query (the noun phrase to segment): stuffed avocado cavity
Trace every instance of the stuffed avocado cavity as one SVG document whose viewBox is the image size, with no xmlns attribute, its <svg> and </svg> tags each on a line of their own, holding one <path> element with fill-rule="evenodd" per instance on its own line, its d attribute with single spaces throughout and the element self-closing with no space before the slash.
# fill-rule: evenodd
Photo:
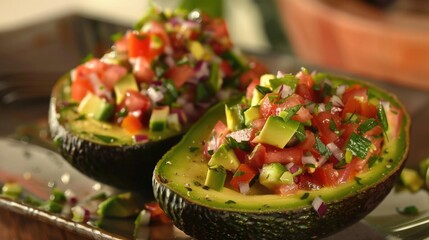
<svg viewBox="0 0 429 240">
<path fill-rule="evenodd" d="M 123 34 L 116 34 L 113 49 L 100 58 L 93 58 L 71 70 L 66 92 L 69 96 L 68 102 L 75 104 L 75 118 L 82 120 L 74 129 L 87 128 L 83 125 L 91 125 L 97 136 L 105 137 L 105 142 L 114 141 L 116 135 L 102 130 L 114 126 L 115 131 L 121 132 L 128 143 L 163 139 L 183 132 L 215 102 L 233 96 L 246 87 L 251 80 L 266 72 L 265 67 L 248 59 L 232 44 L 225 21 L 220 18 L 212 18 L 197 11 L 161 11 L 153 9 L 136 26 L 136 30 L 130 30 Z M 95 121 L 103 122 L 100 130 L 97 124 L 89 124 Z"/>
<path fill-rule="evenodd" d="M 225 119 L 217 122 L 205 146 L 205 156 L 208 162 L 208 169 L 205 184 L 219 191 L 225 186 L 244 194 L 253 194 L 270 193 L 285 195 L 295 194 L 300 190 L 316 190 L 326 187 L 333 187 L 353 180 L 359 184 L 359 173 L 367 171 L 379 160 L 383 144 L 397 137 L 399 127 L 402 120 L 402 111 L 388 102 L 371 95 L 371 91 L 366 86 L 340 84 L 335 85 L 327 79 L 315 83 L 312 75 L 304 69 L 295 75 L 278 73 L 276 77 L 270 74 L 263 75 L 260 80 L 255 80 L 247 89 L 247 97 L 237 104 L 225 107 Z M 252 191 L 253 184 L 264 186 L 256 188 Z"/>
</svg>

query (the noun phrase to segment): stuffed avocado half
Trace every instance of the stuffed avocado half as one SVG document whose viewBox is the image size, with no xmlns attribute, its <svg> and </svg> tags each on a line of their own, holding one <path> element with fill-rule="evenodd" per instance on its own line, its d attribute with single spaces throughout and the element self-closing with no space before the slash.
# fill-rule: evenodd
<svg viewBox="0 0 429 240">
<path fill-rule="evenodd" d="M 90 58 L 59 79 L 52 92 L 49 115 L 49 124 L 52 137 L 57 144 L 62 155 L 75 167 L 90 177 L 116 187 L 141 191 L 143 187 L 151 191 L 150 181 L 154 166 L 164 153 L 180 140 L 183 133 L 212 105 L 222 99 L 226 99 L 240 95 L 252 79 L 259 76 L 266 71 L 265 67 L 242 54 L 232 43 L 224 19 L 220 18 L 210 17 L 198 11 L 177 10 L 173 11 L 161 11 L 153 7 L 144 18 L 136 24 L 135 29 L 113 36 L 114 43 L 111 49 L 100 58 Z"/>
<path fill-rule="evenodd" d="M 304 69 L 296 75 L 287 74 L 265 75 L 248 86 L 247 99 L 220 103 L 207 112 L 188 132 L 181 141 L 158 162 L 153 175 L 154 194 L 160 205 L 179 228 L 196 239 L 311 239 L 326 236 L 342 229 L 361 219 L 377 206 L 390 191 L 405 162 L 408 152 L 410 119 L 406 111 L 396 97 L 380 89 L 360 81 L 321 73 L 309 73 Z"/>
</svg>

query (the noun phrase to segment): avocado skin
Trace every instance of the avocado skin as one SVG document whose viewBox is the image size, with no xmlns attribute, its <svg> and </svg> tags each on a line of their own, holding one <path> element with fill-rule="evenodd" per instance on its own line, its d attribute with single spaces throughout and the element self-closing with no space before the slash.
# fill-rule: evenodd
<svg viewBox="0 0 429 240">
<path fill-rule="evenodd" d="M 324 216 L 319 217 L 315 210 L 311 207 L 292 211 L 271 211 L 267 210 L 248 212 L 230 211 L 212 208 L 194 203 L 184 198 L 177 193 L 170 189 L 160 180 L 159 176 L 154 176 L 153 180 L 154 194 L 156 199 L 167 214 L 174 222 L 176 226 L 182 230 L 187 234 L 198 239 L 312 239 L 316 239 L 327 236 L 355 223 L 361 219 L 370 212 L 385 198 L 392 188 L 401 171 L 397 171 L 382 182 L 359 193 L 334 202 L 327 203 L 327 210 Z M 400 167 L 402 170 L 403 164 Z"/>
<path fill-rule="evenodd" d="M 54 141 L 59 152 L 65 160 L 78 170 L 89 177 L 99 182 L 113 186 L 120 189 L 136 191 L 144 194 L 149 197 L 153 196 L 151 181 L 154 168 L 158 160 L 162 158 L 163 154 L 181 140 L 182 134 L 174 136 L 158 141 L 151 141 L 146 143 L 129 145 L 104 145 L 81 138 L 63 126 L 57 119 L 57 106 L 59 99 L 56 92 L 61 85 L 56 84 L 50 101 L 49 112 L 49 129 L 51 137 Z M 65 75 L 60 81 L 66 77 Z"/>
</svg>

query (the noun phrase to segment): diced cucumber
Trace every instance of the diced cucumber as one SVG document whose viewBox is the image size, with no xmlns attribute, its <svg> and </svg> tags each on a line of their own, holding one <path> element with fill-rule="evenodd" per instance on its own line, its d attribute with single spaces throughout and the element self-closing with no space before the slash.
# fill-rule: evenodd
<svg viewBox="0 0 429 240">
<path fill-rule="evenodd" d="M 269 163 L 271 164 L 266 164 L 263 166 L 259 176 L 259 182 L 264 186 L 270 189 L 272 189 L 276 186 L 280 184 L 284 184 L 284 183 L 281 179 L 282 175 L 285 173 L 286 169 L 282 164 L 278 163 Z"/>
<path fill-rule="evenodd" d="M 167 126 L 167 121 L 169 114 L 169 109 L 170 108 L 167 106 L 162 107 L 153 109 L 149 122 L 149 127 L 150 131 L 156 132 L 160 132 L 165 130 Z"/>
<path fill-rule="evenodd" d="M 133 74 L 129 73 L 131 74 L 127 74 L 120 79 L 114 86 L 114 90 L 116 97 L 116 104 L 120 104 L 125 96 L 127 90 L 133 90 L 138 91 L 138 87 L 137 82 Z"/>
</svg>

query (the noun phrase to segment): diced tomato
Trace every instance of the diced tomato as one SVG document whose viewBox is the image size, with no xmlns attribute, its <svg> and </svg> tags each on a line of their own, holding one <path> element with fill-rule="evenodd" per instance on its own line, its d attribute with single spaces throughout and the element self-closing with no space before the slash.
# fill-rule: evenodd
<svg viewBox="0 0 429 240">
<path fill-rule="evenodd" d="M 229 131 L 227 127 L 223 122 L 219 120 L 214 127 L 213 130 L 214 135 L 212 136 L 215 138 L 216 142 L 216 149 L 223 143 L 225 139 L 227 134 Z"/>
<path fill-rule="evenodd" d="M 316 141 L 314 133 L 308 130 L 305 130 L 305 140 L 301 142 L 296 146 L 300 148 L 304 151 L 302 152 L 306 152 L 309 151 L 313 153 L 315 150 L 314 148 Z"/>
<path fill-rule="evenodd" d="M 127 72 L 127 70 L 125 67 L 118 65 L 113 64 L 108 66 L 103 75 L 103 78 L 100 79 L 101 81 L 105 86 L 108 90 L 112 90 L 117 81 L 121 79 Z"/>
<path fill-rule="evenodd" d="M 365 88 L 359 85 L 356 84 L 346 89 L 342 96 L 342 100 L 345 105 L 350 99 L 358 99 L 362 101 L 362 102 L 366 102 L 368 101 L 367 88 Z"/>
<path fill-rule="evenodd" d="M 230 183 L 231 187 L 235 189 L 237 191 L 239 191 L 239 184 L 250 184 L 251 180 L 256 176 L 257 172 L 257 171 L 247 165 L 248 164 L 240 164 L 240 165 L 231 179 Z"/>
<path fill-rule="evenodd" d="M 261 115 L 264 119 L 266 119 L 270 116 L 275 115 L 276 107 L 271 101 L 270 98 L 273 95 L 271 94 L 266 94 L 261 101 L 260 108 L 259 110 Z"/>
<path fill-rule="evenodd" d="M 364 116 L 368 118 L 375 118 L 376 116 L 377 111 L 376 106 L 368 102 L 363 102 L 365 103 L 361 103 L 361 110 L 360 115 Z"/>
<path fill-rule="evenodd" d="M 293 94 L 287 98 L 283 102 L 279 104 L 274 104 L 276 105 L 272 107 L 275 108 L 275 115 L 279 115 L 278 114 L 286 109 L 299 105 L 304 105 L 305 103 L 305 99 L 301 96 L 297 94 Z M 294 120 L 301 122 L 306 122 L 312 118 L 312 116 L 308 109 L 303 106 L 298 111 L 292 118 Z"/>
<path fill-rule="evenodd" d="M 312 174 L 312 178 L 319 179 L 323 186 L 328 187 L 332 187 L 337 185 L 338 183 L 338 178 L 339 174 L 337 170 L 335 169 L 334 168 L 332 163 L 325 163 L 325 164 L 317 168 L 316 169 L 314 173 Z"/>
<path fill-rule="evenodd" d="M 303 71 L 301 71 L 296 75 L 299 81 L 298 82 L 299 84 L 303 84 L 307 86 L 310 89 L 312 89 L 314 85 L 314 81 L 311 75 L 310 74 Z"/>
<path fill-rule="evenodd" d="M 312 178 L 311 174 L 302 174 L 298 176 L 298 183 L 299 189 L 308 190 L 316 190 L 321 188 L 322 187 L 322 183 L 320 179 Z"/>
<path fill-rule="evenodd" d="M 306 84 L 298 84 L 295 91 L 298 95 L 302 96 L 302 97 L 311 101 L 314 101 L 315 99 L 315 94 L 313 89 L 308 87 Z"/>
<path fill-rule="evenodd" d="M 71 97 L 75 100 L 80 102 L 89 92 L 94 93 L 94 90 L 92 85 L 90 81 L 86 78 L 76 78 L 75 81 L 72 82 L 71 89 Z"/>
<path fill-rule="evenodd" d="M 220 67 L 224 77 L 229 77 L 233 74 L 233 70 L 232 66 L 227 62 L 228 61 L 222 60 L 220 64 Z"/>
<path fill-rule="evenodd" d="M 148 34 L 141 33 L 134 31 L 128 31 L 126 37 L 127 37 L 128 47 L 128 54 L 129 58 L 142 57 L 144 57 L 149 51 L 149 47 L 151 39 L 150 38 Z"/>
<path fill-rule="evenodd" d="M 355 132 L 356 134 L 357 130 L 358 124 L 354 123 L 344 123 L 341 128 L 342 132 L 339 139 L 337 139 L 336 144 L 339 148 L 343 148 L 348 141 L 352 133 Z"/>
<path fill-rule="evenodd" d="M 298 185 L 294 183 L 290 184 L 284 184 L 276 186 L 273 190 L 276 194 L 279 194 L 283 196 L 292 195 L 297 193 L 299 189 Z"/>
<path fill-rule="evenodd" d="M 157 202 L 151 202 L 145 204 L 145 209 L 149 211 L 151 218 L 151 223 L 159 223 L 168 224 L 173 222 L 171 220 L 161 208 Z"/>
<path fill-rule="evenodd" d="M 254 90 L 256 87 L 256 86 L 260 84 L 260 79 L 258 78 L 254 78 L 247 87 L 246 92 L 246 98 L 251 99 L 253 95 Z"/>
<path fill-rule="evenodd" d="M 194 70 L 190 65 L 184 64 L 186 65 L 175 66 L 171 68 L 166 72 L 165 76 L 168 78 L 172 79 L 174 83 L 177 88 L 181 87 L 187 80 L 191 78 L 195 75 L 195 71 Z"/>
<path fill-rule="evenodd" d="M 338 170 L 339 175 L 337 180 L 339 184 L 342 183 L 344 183 L 351 180 L 355 177 L 359 170 L 357 169 L 357 165 L 358 161 L 362 161 L 356 158 L 353 158 L 351 162 L 346 165 L 345 169 Z"/>
<path fill-rule="evenodd" d="M 129 114 L 122 120 L 121 127 L 125 129 L 128 132 L 132 134 L 134 134 L 138 132 L 143 127 L 141 121 L 140 123 L 140 119 L 130 114 Z"/>
<path fill-rule="evenodd" d="M 241 163 L 243 163 L 247 162 L 248 157 L 249 153 L 245 151 L 238 148 L 237 148 L 233 150 L 235 151 L 234 152 L 236 156 Z"/>
<path fill-rule="evenodd" d="M 137 81 L 140 82 L 150 82 L 154 79 L 155 75 L 154 71 L 152 69 L 150 62 L 146 59 L 142 57 L 137 57 L 135 61 L 135 63 L 133 71 Z"/>
<path fill-rule="evenodd" d="M 252 70 L 247 70 L 247 71 L 241 74 L 239 80 L 239 85 L 240 89 L 246 89 L 249 85 L 250 84 L 254 82 L 258 82 L 259 85 L 259 79 L 260 75 Z M 253 87 L 252 91 L 253 93 L 253 90 L 257 84 L 256 83 Z M 249 91 L 251 90 L 246 90 Z"/>
<path fill-rule="evenodd" d="M 170 45 L 169 38 L 167 33 L 164 27 L 164 25 L 159 22 L 155 21 L 150 21 L 152 22 L 147 23 L 142 29 L 143 32 L 148 33 L 155 34 L 161 38 L 163 42 L 163 45 Z"/>
<path fill-rule="evenodd" d="M 266 148 L 263 144 L 259 144 L 253 151 L 252 153 L 246 161 L 245 163 L 257 170 L 258 169 L 262 168 L 266 158 Z"/>
<path fill-rule="evenodd" d="M 251 122 L 250 121 L 250 125 L 255 131 L 256 132 L 262 130 L 263 126 L 265 125 L 266 119 L 262 118 L 258 118 L 260 119 L 256 119 Z"/>
<path fill-rule="evenodd" d="M 151 108 L 151 102 L 149 98 L 145 95 L 141 94 L 141 93 L 134 90 L 127 90 L 125 95 L 124 102 L 125 106 L 126 106 L 128 111 L 130 112 L 137 111 L 145 112 Z"/>
<path fill-rule="evenodd" d="M 354 98 L 349 98 L 345 104 L 342 113 L 343 120 L 347 117 L 347 113 L 352 114 L 356 114 L 364 116 L 368 118 L 374 118 L 376 115 L 376 111 L 377 111 L 376 107 L 372 104 L 371 104 L 366 101 L 362 102 L 361 100 Z"/>
<path fill-rule="evenodd" d="M 330 113 L 331 112 L 321 112 L 313 118 L 312 122 L 314 126 L 316 126 L 319 131 L 320 135 L 320 138 L 324 144 L 329 144 L 327 143 L 335 142 L 339 137 L 331 128 L 331 121 L 335 121 L 333 122 L 338 130 L 341 124 L 341 120 L 338 116 L 338 115 Z"/>
<path fill-rule="evenodd" d="M 301 148 L 297 147 L 289 147 L 281 149 L 273 147 L 267 147 L 265 163 L 272 163 L 276 162 L 280 163 L 285 164 L 292 162 L 299 165 L 302 165 L 302 161 L 303 151 Z"/>
</svg>

